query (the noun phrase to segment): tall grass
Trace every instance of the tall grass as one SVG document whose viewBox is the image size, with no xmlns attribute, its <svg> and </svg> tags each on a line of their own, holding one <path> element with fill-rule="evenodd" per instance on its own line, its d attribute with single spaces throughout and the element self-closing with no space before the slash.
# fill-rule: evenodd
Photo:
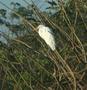
<svg viewBox="0 0 87 90">
<path fill-rule="evenodd" d="M 87 12 L 87 10 L 83 13 L 84 9 L 85 1 L 82 2 L 82 0 L 80 1 L 71 0 L 69 4 L 66 8 L 61 0 L 60 6 L 61 8 L 59 12 L 57 14 L 59 15 L 54 16 L 52 15 L 50 16 L 42 11 L 37 7 L 33 1 L 32 0 L 33 5 L 32 10 L 33 12 L 39 20 L 39 23 L 37 22 L 34 23 L 28 20 L 20 14 L 17 12 L 11 9 L 0 1 L 3 5 L 9 9 L 19 17 L 22 18 L 23 25 L 27 27 L 28 28 L 32 28 L 32 32 L 27 33 L 23 36 L 18 37 L 12 40 L 8 39 L 9 43 L 9 45 L 7 45 L 1 44 L 0 49 L 0 73 L 1 73 L 0 77 L 1 83 L 1 87 L 0 85 L 1 90 L 86 90 L 87 80 L 87 76 L 86 78 L 87 72 L 87 64 L 86 66 L 87 61 L 86 56 L 87 58 L 87 51 L 86 47 L 87 47 L 86 33 L 83 33 L 87 31 L 87 25 L 84 19 L 83 14 L 86 15 L 85 12 Z M 41 23 L 45 24 L 48 26 L 53 29 L 53 31 L 55 35 L 56 47 L 56 51 L 51 51 L 51 50 L 48 52 L 49 47 L 46 44 L 39 36 L 36 31 L 36 27 Z M 81 38 L 81 33 L 85 36 Z M 29 6 L 30 4 L 24 0 Z M 81 28 L 80 26 L 80 21 L 82 26 Z"/>
</svg>

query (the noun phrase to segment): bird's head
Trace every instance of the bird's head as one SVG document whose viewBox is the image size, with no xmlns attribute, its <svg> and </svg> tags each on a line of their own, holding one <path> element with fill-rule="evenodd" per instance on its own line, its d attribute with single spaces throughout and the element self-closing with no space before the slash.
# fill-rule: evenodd
<svg viewBox="0 0 87 90">
<path fill-rule="evenodd" d="M 38 27 L 36 29 L 37 33 L 39 30 L 40 29 L 44 27 L 46 26 L 44 25 L 40 24 L 42 25 L 38 25 Z"/>
</svg>

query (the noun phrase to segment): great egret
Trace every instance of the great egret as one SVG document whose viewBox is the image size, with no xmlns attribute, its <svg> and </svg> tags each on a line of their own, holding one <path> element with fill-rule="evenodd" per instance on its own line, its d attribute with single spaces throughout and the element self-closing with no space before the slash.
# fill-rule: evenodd
<svg viewBox="0 0 87 90">
<path fill-rule="evenodd" d="M 38 33 L 40 36 L 47 44 L 51 49 L 53 52 L 56 48 L 56 46 L 54 37 L 50 28 L 44 25 L 39 25 L 37 28 Z"/>
</svg>

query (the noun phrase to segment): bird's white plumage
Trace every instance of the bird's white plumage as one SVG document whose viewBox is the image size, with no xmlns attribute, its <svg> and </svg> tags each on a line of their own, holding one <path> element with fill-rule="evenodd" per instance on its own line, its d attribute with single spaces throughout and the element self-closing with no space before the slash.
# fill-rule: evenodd
<svg viewBox="0 0 87 90">
<path fill-rule="evenodd" d="M 38 31 L 38 32 L 40 36 L 47 44 L 47 46 L 48 44 L 50 48 L 54 51 L 56 49 L 55 45 L 56 47 L 55 42 L 55 40 L 53 34 L 52 36 L 52 32 L 50 28 L 46 26 L 42 25 L 40 25 L 37 27 Z"/>
</svg>

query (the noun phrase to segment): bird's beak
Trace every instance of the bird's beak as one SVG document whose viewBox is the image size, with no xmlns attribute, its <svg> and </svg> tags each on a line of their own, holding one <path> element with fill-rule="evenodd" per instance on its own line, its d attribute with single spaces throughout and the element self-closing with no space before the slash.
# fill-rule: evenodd
<svg viewBox="0 0 87 90">
<path fill-rule="evenodd" d="M 38 32 L 38 29 L 36 28 L 34 28 L 33 31 Z"/>
<path fill-rule="evenodd" d="M 38 32 L 38 28 L 36 28 L 36 32 Z"/>
</svg>

